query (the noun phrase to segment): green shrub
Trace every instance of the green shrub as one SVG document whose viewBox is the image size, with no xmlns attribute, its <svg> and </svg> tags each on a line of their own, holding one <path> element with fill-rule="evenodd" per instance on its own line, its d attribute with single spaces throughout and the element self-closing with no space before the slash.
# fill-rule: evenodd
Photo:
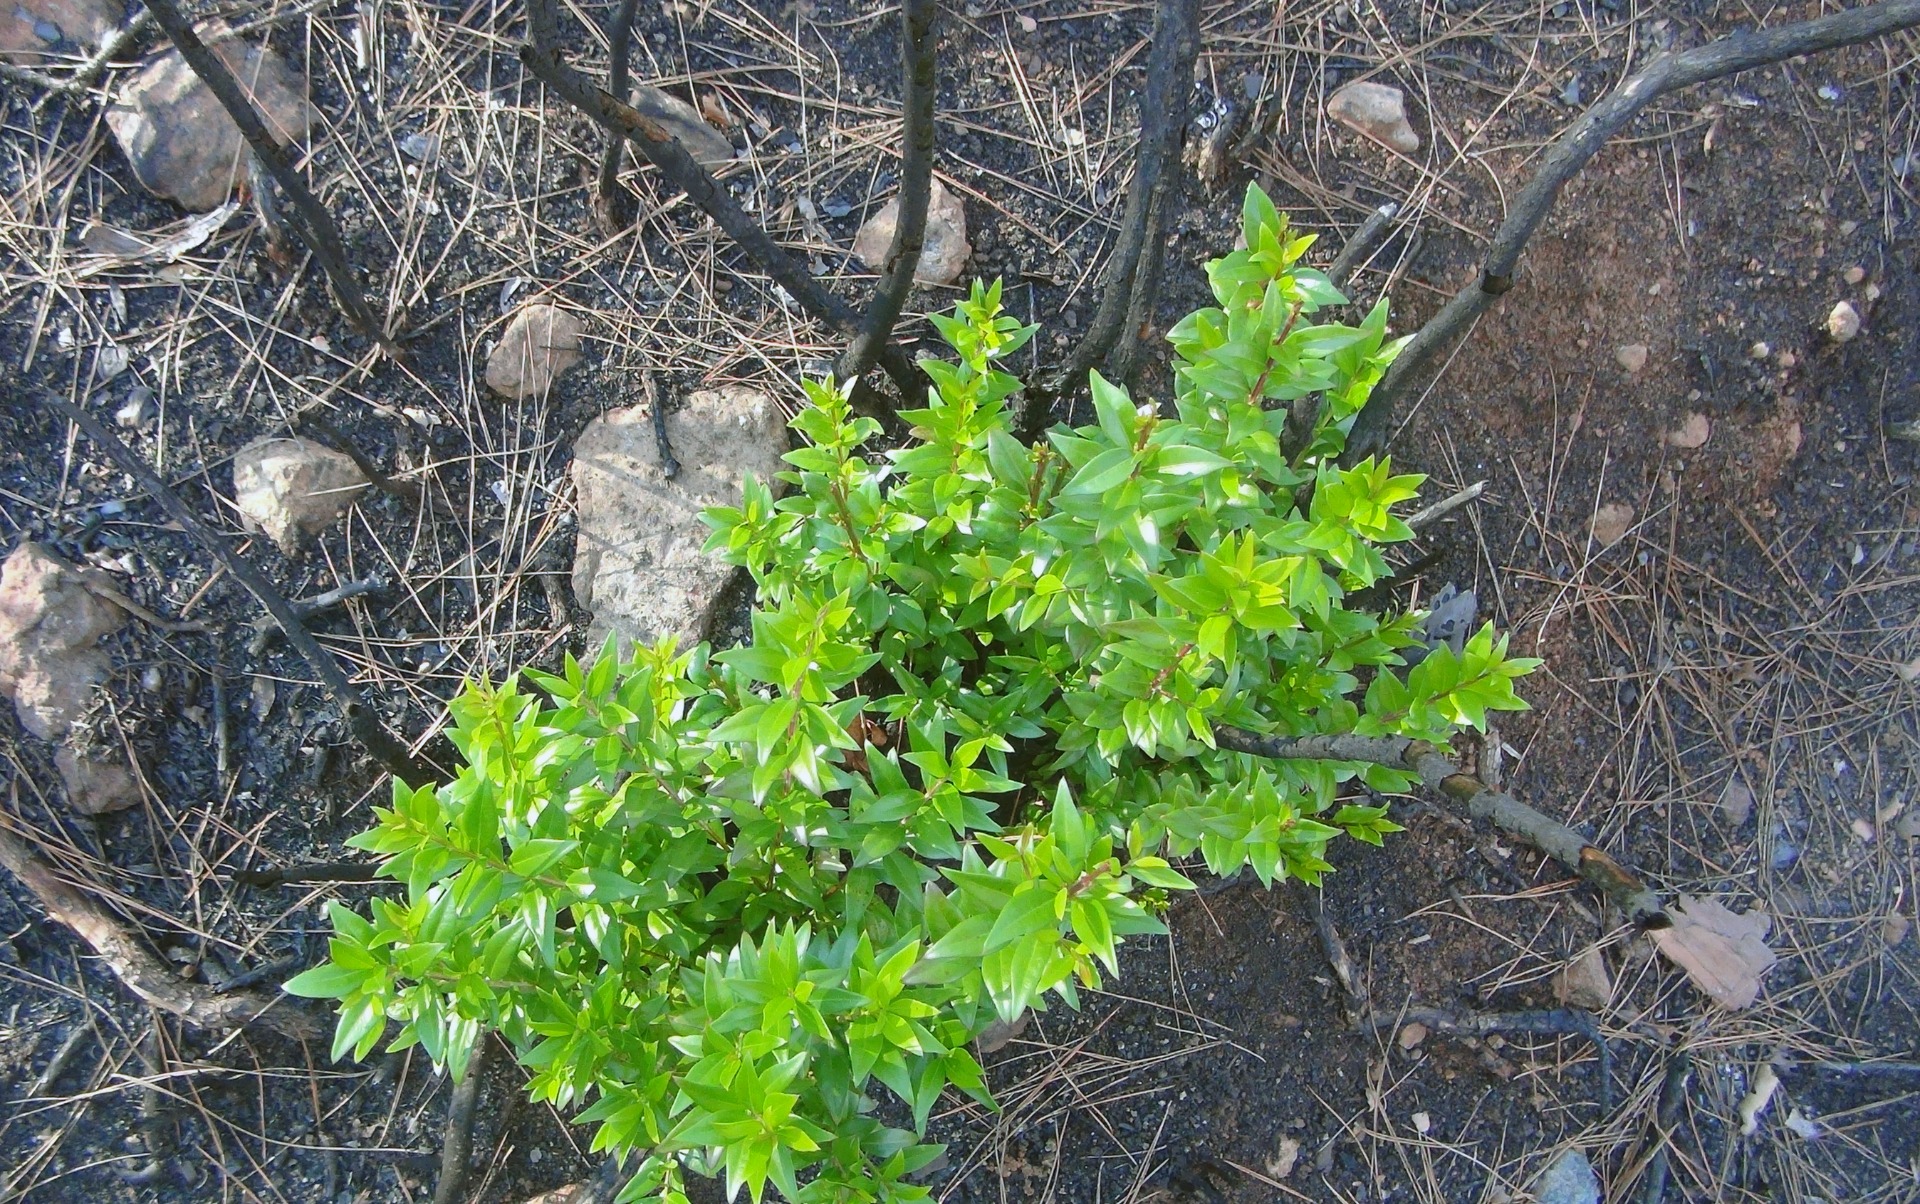
<svg viewBox="0 0 1920 1204">
<path fill-rule="evenodd" d="M 368 1054 L 388 1029 L 458 1075 L 481 1032 L 498 1029 L 532 1073 L 531 1093 L 599 1124 L 595 1148 L 642 1151 L 644 1168 L 625 1198 L 678 1200 L 682 1169 L 723 1174 L 759 1198 L 769 1179 L 792 1202 L 926 1199 L 907 1177 L 939 1152 L 921 1137 L 945 1087 L 992 1102 L 969 1042 L 986 1028 L 1113 976 L 1124 937 L 1160 930 L 1165 893 L 1191 885 L 1168 861 L 1198 853 L 1211 873 L 1319 879 L 1329 841 L 1397 831 L 1380 807 L 1338 803 L 1343 781 L 1404 791 L 1408 775 L 1378 766 L 1264 761 L 1213 747 L 1216 725 L 1287 734 L 1352 732 L 1443 740 L 1491 710 L 1520 708 L 1511 680 L 1527 669 L 1489 629 L 1398 672 L 1419 617 L 1348 610 L 1342 599 L 1388 571 L 1379 548 L 1410 534 L 1390 512 L 1420 481 L 1375 462 L 1336 467 L 1345 430 L 1393 354 L 1383 302 L 1356 327 L 1305 321 L 1342 298 L 1323 275 L 1297 264 L 1308 245 L 1255 189 L 1245 205 L 1247 247 L 1209 267 L 1218 302 L 1174 329 L 1178 390 L 1169 416 L 1096 376 L 1091 395 L 1098 422 L 1027 447 L 1008 434 L 1003 407 L 1019 383 L 997 367 L 1035 332 L 1001 312 L 999 287 L 980 288 L 937 324 L 959 361 L 925 363 L 936 388 L 909 448 L 863 457 L 877 424 L 851 415 L 843 389 L 809 383 L 784 498 L 753 480 L 740 507 L 713 511 L 711 549 L 750 570 L 758 588 L 750 644 L 721 651 L 651 647 L 468 690 L 450 706 L 462 772 L 440 788 L 394 788 L 394 805 L 352 843 L 385 859 L 381 873 L 406 883 L 405 900 L 374 898 L 369 919 L 336 904 L 330 962 L 288 983 L 290 992 L 342 1000 L 334 1057 Z M 1287 401 L 1320 397 L 1304 450 L 1283 451 Z"/>
</svg>

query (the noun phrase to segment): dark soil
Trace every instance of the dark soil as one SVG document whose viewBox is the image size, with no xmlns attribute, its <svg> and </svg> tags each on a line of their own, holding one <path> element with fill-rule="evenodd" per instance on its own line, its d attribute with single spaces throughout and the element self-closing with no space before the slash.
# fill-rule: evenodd
<svg viewBox="0 0 1920 1204">
<path fill-rule="evenodd" d="M 1526 256 L 1520 286 L 1481 324 L 1394 441 L 1396 461 L 1432 474 L 1429 496 L 1485 478 L 1489 495 L 1418 545 L 1443 555 L 1406 587 L 1412 603 L 1454 582 L 1545 666 L 1524 691 L 1536 707 L 1486 740 L 1511 787 L 1668 888 L 1772 912 L 1782 961 L 1752 1013 L 1721 1013 L 1557 868 L 1410 799 L 1385 850 L 1341 849 L 1323 899 L 1375 1010 L 1545 1011 L 1565 961 L 1602 941 L 1618 988 L 1603 1022 L 1610 1069 L 1582 1035 L 1429 1036 L 1404 1048 L 1398 1023 L 1358 1031 L 1301 891 L 1242 883 L 1176 906 L 1170 936 L 1130 947 L 1126 975 L 1076 1017 L 1056 1008 L 988 1062 L 1007 1112 L 941 1115 L 950 1162 L 929 1180 L 943 1200 L 1510 1200 L 1564 1143 L 1580 1144 L 1616 1199 L 1643 1192 L 1662 1080 L 1684 1050 L 1694 1072 L 1675 1130 L 1667 1199 L 1914 1199 L 1920 1108 L 1912 1079 L 1821 1071 L 1814 1063 L 1920 1058 L 1920 937 L 1889 926 L 1920 897 L 1913 840 L 1896 834 L 1920 779 L 1920 714 L 1900 669 L 1920 657 L 1918 445 L 1888 438 L 1889 423 L 1920 417 L 1920 238 L 1912 41 L 1767 70 L 1659 105 L 1571 185 Z M 564 486 L 571 437 L 594 414 L 643 401 L 642 368 L 665 392 L 736 378 L 783 390 L 831 341 L 770 351 L 738 330 L 792 331 L 764 279 L 643 172 L 641 234 L 598 249 L 585 186 L 600 138 L 560 109 L 448 150 L 437 211 L 400 218 L 400 196 L 421 184 L 392 142 L 433 120 L 424 101 L 391 121 L 370 111 L 341 32 L 353 13 L 323 9 L 273 28 L 336 129 L 314 152 L 374 298 L 407 298 L 409 364 L 357 372 L 367 344 L 336 315 L 316 271 L 290 283 L 244 212 L 194 262 L 225 275 L 187 287 L 145 271 L 78 282 L 22 260 L 0 274 L 0 358 L 13 372 L 0 413 L 0 517 L 7 545 L 40 539 L 72 561 L 104 564 L 150 609 L 208 620 L 210 635 L 126 628 L 101 734 L 136 748 L 154 796 L 146 808 L 92 822 L 65 808 L 46 746 L 3 717 L 8 823 L 41 832 L 187 976 L 210 984 L 273 961 L 322 957 L 325 898 L 361 903 L 369 886 L 240 886 L 237 870 L 338 859 L 385 787 L 284 643 L 253 654 L 253 600 L 91 447 L 33 402 L 47 388 L 111 415 L 135 383 L 157 390 L 160 421 L 128 438 L 203 516 L 233 533 L 227 458 L 319 396 L 338 431 L 389 472 L 433 463 L 426 509 L 373 493 L 301 559 L 250 547 L 291 598 L 379 573 L 390 588 L 315 622 L 399 731 L 427 733 L 457 681 L 583 651 L 580 618 L 540 580 L 572 555 Z M 1198 100 L 1262 94 L 1244 154 L 1217 191 L 1193 182 L 1167 246 L 1162 321 L 1206 302 L 1203 261 L 1232 247 L 1243 185 L 1255 178 L 1332 248 L 1375 203 L 1419 197 L 1417 235 L 1396 234 L 1355 282 L 1364 301 L 1388 287 L 1407 331 L 1461 283 L 1542 144 L 1572 118 L 1570 79 L 1592 100 L 1665 37 L 1692 43 L 1753 20 L 1749 10 L 1700 4 L 1634 11 L 1585 5 L 1318 7 L 1309 15 L 1210 7 Z M 0 1200 L 423 1200 L 437 1175 L 447 1085 L 410 1054 L 329 1067 L 324 1048 L 196 1033 L 146 1010 L 8 877 L 0 917 Z M 1056 357 L 1087 321 L 1123 191 L 1150 9 L 1045 3 L 947 13 L 939 171 L 967 199 L 976 275 L 1007 279 L 1013 309 L 1046 324 L 1035 362 Z M 757 167 L 742 175 L 780 236 L 836 274 L 859 220 L 892 189 L 875 102 L 897 103 L 894 22 L 872 6 L 802 2 L 783 11 L 641 5 L 636 76 L 689 71 L 748 124 Z M 48 247 L 87 219 L 150 230 L 180 215 L 139 192 L 88 100 L 50 100 L 7 84 L 0 187 L 23 199 L 62 156 L 91 156 L 66 195 L 8 214 Z M 598 316 L 597 352 L 544 402 L 501 407 L 472 384 L 508 278 L 528 275 Z M 520 1097 L 521 1071 L 495 1059 L 475 1139 L 474 1199 L 515 1200 L 590 1173 L 589 1134 Z M 429 5 L 428 17 L 479 49 L 444 63 L 413 46 L 406 14 L 382 23 L 384 88 L 420 99 L 433 72 L 512 109 L 544 103 L 513 57 L 519 15 Z M 1473 138 L 1424 173 L 1318 118 L 1325 91 L 1389 55 L 1424 140 Z M 1741 1139 L 1733 1108 L 1769 1058 L 1787 1081 L 1758 1138 Z M 127 376 L 91 389 L 93 331 L 141 348 Z M 1597 506 L 1631 504 L 1638 526 L 1611 548 L 1589 537 Z M 765 29 L 794 34 L 838 74 L 800 74 Z M 1858 306 L 1865 330 L 1842 346 L 1823 333 L 1838 300 Z M 1734 824 L 1719 802 L 1737 774 L 1759 804 Z M 834 120 L 865 150 L 812 157 Z M 86 1029 L 63 1070 L 27 1096 L 75 1028 Z M 1697 413 L 1711 428 L 1701 448 L 1670 440 Z M 1625 343 L 1650 348 L 1637 374 L 1615 362 Z M 1809 1139 L 1782 1128 L 1790 1109 L 1825 1130 Z M 797 216 L 795 196 L 820 205 L 818 231 Z"/>
</svg>

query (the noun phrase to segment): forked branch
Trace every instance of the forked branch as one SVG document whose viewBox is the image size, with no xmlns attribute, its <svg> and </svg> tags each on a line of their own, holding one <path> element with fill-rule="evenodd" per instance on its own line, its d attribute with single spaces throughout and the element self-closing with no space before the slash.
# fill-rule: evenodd
<svg viewBox="0 0 1920 1204">
<path fill-rule="evenodd" d="M 1855 44 L 1920 25 L 1920 0 L 1885 0 L 1879 3 L 1769 30 L 1736 32 L 1699 48 L 1661 55 L 1577 119 L 1549 148 L 1538 171 L 1517 197 L 1494 238 L 1478 278 L 1454 296 L 1406 345 L 1375 389 L 1349 435 L 1345 457 L 1350 462 L 1385 449 L 1396 407 L 1424 369 L 1514 284 L 1519 256 L 1547 215 L 1564 185 L 1651 101 L 1680 89 L 1803 55 Z"/>
<path fill-rule="evenodd" d="M 850 338 L 857 334 L 861 323 L 851 307 L 825 289 L 755 221 L 663 125 L 598 86 L 564 60 L 558 46 L 558 20 L 552 0 L 528 0 L 531 41 L 519 50 L 523 66 L 555 93 L 609 131 L 625 138 L 676 187 L 712 218 L 733 241 L 810 315 Z M 879 363 L 905 397 L 916 397 L 923 388 L 919 372 L 901 348 L 890 345 L 879 349 Z M 890 413 L 892 408 L 868 390 L 856 391 L 856 401 L 870 412 Z"/>
<path fill-rule="evenodd" d="M 391 356 L 401 355 L 376 317 L 347 258 L 342 237 L 330 213 L 307 186 L 281 144 L 277 142 L 224 61 L 207 46 L 172 0 L 149 0 L 148 9 L 197 77 L 205 84 L 233 120 L 248 145 L 291 202 L 301 237 L 324 271 L 341 306 L 352 323 Z"/>
<path fill-rule="evenodd" d="M 901 25 L 903 80 L 903 165 L 894 235 L 885 259 L 882 277 L 861 327 L 834 368 L 837 381 L 859 381 L 887 345 L 910 292 L 923 249 L 931 187 L 935 132 L 934 112 L 937 86 L 933 24 L 937 9 L 936 0 L 901 0 Z"/>
<path fill-rule="evenodd" d="M 1660 896 L 1619 863 L 1571 829 L 1517 799 L 1460 770 L 1432 743 L 1404 738 L 1325 735 L 1289 738 L 1261 735 L 1221 725 L 1213 730 L 1217 745 L 1223 749 L 1276 759 L 1328 760 L 1378 764 L 1417 773 L 1424 785 L 1465 806 L 1472 817 L 1493 823 L 1497 828 L 1547 854 L 1608 896 L 1632 922 L 1648 927 L 1664 927 L 1668 922 Z"/>
</svg>

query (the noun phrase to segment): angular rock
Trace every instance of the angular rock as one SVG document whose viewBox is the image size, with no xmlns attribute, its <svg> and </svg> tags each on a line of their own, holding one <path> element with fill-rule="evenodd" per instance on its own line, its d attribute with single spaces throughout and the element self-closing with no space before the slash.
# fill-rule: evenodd
<svg viewBox="0 0 1920 1204">
<path fill-rule="evenodd" d="M 1533 1185 L 1532 1194 L 1536 1204 L 1600 1204 L 1601 1184 L 1586 1156 L 1577 1149 L 1567 1149 L 1552 1162 Z"/>
<path fill-rule="evenodd" d="M 518 310 L 508 324 L 500 340 L 488 357 L 484 381 L 494 393 L 515 400 L 546 394 L 557 377 L 577 364 L 581 358 L 581 337 L 585 329 L 580 320 L 564 310 L 543 302 L 531 302 Z"/>
<path fill-rule="evenodd" d="M 588 644 L 597 648 L 612 631 L 624 645 L 634 641 L 650 644 L 672 634 L 684 648 L 706 637 L 715 600 L 737 569 L 702 550 L 711 531 L 700 518 L 706 506 L 740 505 L 746 472 L 776 488 L 787 445 L 785 417 L 769 395 L 742 386 L 690 393 L 682 409 L 666 418 L 669 440 L 682 469 L 672 481 L 662 476 L 650 410 L 644 405 L 613 411 L 590 423 L 575 442 L 573 468 L 578 524 L 573 584 L 579 603 L 593 611 Z"/>
<path fill-rule="evenodd" d="M 1592 1011 L 1603 1011 L 1610 1002 L 1614 986 L 1599 948 L 1589 948 L 1577 958 L 1561 969 L 1555 978 L 1554 987 L 1556 996 L 1563 1005 Z"/>
<path fill-rule="evenodd" d="M 694 159 L 711 170 L 730 162 L 734 156 L 734 149 L 730 141 L 713 128 L 690 103 L 655 86 L 643 84 L 635 89 L 632 100 L 634 108 L 663 125 Z"/>
<path fill-rule="evenodd" d="M 55 752 L 55 764 L 65 786 L 69 804 L 82 814 L 99 815 L 131 808 L 141 803 L 141 794 L 137 778 L 122 758 L 108 754 L 82 752 L 64 745 Z"/>
<path fill-rule="evenodd" d="M 1407 119 L 1403 93 L 1397 88 L 1373 82 L 1354 82 L 1341 87 L 1329 99 L 1326 106 L 1327 115 L 1353 130 L 1402 153 L 1411 154 L 1419 150 L 1420 140 Z"/>
<path fill-rule="evenodd" d="M 1610 547 L 1620 542 L 1631 529 L 1636 513 L 1635 508 L 1628 503 L 1611 502 L 1598 507 L 1591 524 L 1593 536 L 1604 546 Z"/>
<path fill-rule="evenodd" d="M 1614 357 L 1618 365 L 1629 375 L 1637 374 L 1645 368 L 1649 360 L 1650 350 L 1646 344 L 1623 344 L 1615 349 Z"/>
<path fill-rule="evenodd" d="M 914 274 L 915 283 L 935 286 L 952 284 L 959 278 L 973 250 L 967 238 L 964 206 L 960 199 L 950 194 L 937 178 L 932 181 L 923 249 Z M 856 234 L 852 248 L 854 255 L 871 268 L 883 270 L 898 222 L 899 200 L 896 196 L 864 223 Z"/>
<path fill-rule="evenodd" d="M 246 151 L 240 132 L 218 101 L 174 50 L 159 55 L 129 79 L 106 113 L 108 125 L 143 187 L 192 211 L 212 210 L 223 203 L 246 171 Z M 223 28 L 209 27 L 200 32 L 252 97 L 269 130 L 282 145 L 305 138 L 314 113 L 306 98 L 306 84 L 270 50 L 223 35 Z"/>
<path fill-rule="evenodd" d="M 265 532 L 287 555 L 294 555 L 308 538 L 319 533 L 341 516 L 370 482 L 349 457 L 305 438 L 268 438 L 245 445 L 233 458 L 234 502 L 246 521 Z"/>
<path fill-rule="evenodd" d="M 99 47 L 118 25 L 124 15 L 120 5 L 109 0 L 8 0 L 0 5 L 0 58 L 27 66 L 43 66 L 73 59 Z"/>
<path fill-rule="evenodd" d="M 112 660 L 98 642 L 122 628 L 127 616 L 117 607 L 95 595 L 84 583 L 90 578 L 106 584 L 99 570 L 73 568 L 36 543 L 21 543 L 0 569 L 0 691 L 13 700 L 22 725 L 36 737 L 61 741 L 87 711 L 94 689 L 108 678 Z"/>
</svg>

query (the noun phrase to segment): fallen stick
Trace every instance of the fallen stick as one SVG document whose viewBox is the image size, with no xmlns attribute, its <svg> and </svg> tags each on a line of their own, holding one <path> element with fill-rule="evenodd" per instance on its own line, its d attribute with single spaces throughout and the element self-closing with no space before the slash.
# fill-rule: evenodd
<svg viewBox="0 0 1920 1204">
<path fill-rule="evenodd" d="M 1354 735 L 1322 735 L 1291 738 L 1264 736 L 1229 726 L 1214 727 L 1215 743 L 1222 749 L 1277 759 L 1328 760 L 1379 764 L 1416 773 L 1425 785 L 1467 808 L 1469 814 L 1546 853 L 1613 900 L 1631 921 L 1645 928 L 1663 928 L 1671 925 L 1659 894 L 1577 832 L 1506 793 L 1492 789 L 1475 776 L 1461 771 L 1431 743 L 1399 737 L 1366 737 Z"/>
<path fill-rule="evenodd" d="M 1920 24 L 1920 0 L 1884 0 L 1878 3 L 1768 30 L 1737 32 L 1694 49 L 1659 56 L 1579 117 L 1551 144 L 1537 172 L 1515 199 L 1494 238 L 1477 279 L 1454 296 L 1402 349 L 1355 420 L 1344 457 L 1348 464 L 1386 448 L 1395 407 L 1422 369 L 1513 286 L 1520 255 L 1551 209 L 1562 187 L 1650 102 L 1671 92 L 1795 57 L 1855 44 Z"/>
<path fill-rule="evenodd" d="M 935 104 L 937 88 L 934 24 L 937 7 L 935 0 L 901 0 L 901 24 L 903 88 L 902 173 L 894 235 L 885 257 L 883 274 L 864 321 L 833 370 L 836 381 L 856 381 L 865 375 L 889 340 L 914 283 L 914 276 L 923 251 L 931 189 L 935 136 Z"/>
<path fill-rule="evenodd" d="M 255 155 L 291 202 L 304 240 L 331 283 L 337 299 L 353 324 L 392 358 L 401 359 L 402 352 L 385 334 L 348 262 L 343 240 L 331 214 L 307 186 L 284 149 L 274 138 L 222 58 L 211 51 L 172 0 L 147 0 L 148 8 L 189 67 L 226 111 Z"/>
<path fill-rule="evenodd" d="M 221 1032 L 250 1027 L 267 1029 L 301 1041 L 326 1037 L 332 1025 L 293 1005 L 289 997 L 247 991 L 222 994 L 207 986 L 182 981 L 175 970 L 144 946 L 115 915 L 63 878 L 22 837 L 0 826 L 0 862 L 37 897 L 51 918 L 71 929 L 92 947 L 123 984 L 143 1001 L 198 1028 Z"/>
<path fill-rule="evenodd" d="M 353 737 L 387 770 L 414 787 L 442 777 L 436 768 L 410 754 L 362 699 L 338 665 L 303 626 L 294 607 L 267 578 L 181 500 L 165 481 L 143 460 L 104 427 L 97 418 L 55 394 L 39 390 L 41 404 L 78 426 L 117 466 L 135 479 L 185 530 L 192 539 L 213 556 L 256 597 L 317 676 L 340 711 Z"/>
</svg>

